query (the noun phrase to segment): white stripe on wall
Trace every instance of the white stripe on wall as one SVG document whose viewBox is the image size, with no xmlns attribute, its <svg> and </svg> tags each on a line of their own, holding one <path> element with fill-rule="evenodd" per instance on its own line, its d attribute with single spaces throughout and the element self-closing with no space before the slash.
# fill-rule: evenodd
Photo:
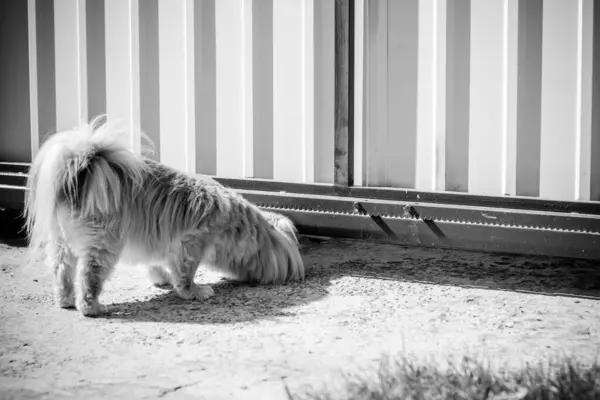
<svg viewBox="0 0 600 400">
<path fill-rule="evenodd" d="M 301 81 L 302 113 L 302 136 L 303 148 L 302 161 L 303 165 L 302 172 L 302 182 L 314 182 L 315 178 L 315 161 L 314 152 L 315 140 L 314 136 L 315 124 L 315 84 L 314 77 L 315 73 L 314 36 L 314 24 L 315 20 L 314 15 L 314 0 L 302 0 L 302 15 L 301 30 L 302 44 L 301 49 L 302 69 L 300 83 Z"/>
<path fill-rule="evenodd" d="M 139 152 L 140 146 L 139 75 L 139 19 L 138 0 L 105 0 L 105 25 L 106 67 L 106 108 L 108 118 L 128 128 L 132 135 L 130 139 L 130 146 L 134 151 Z"/>
<path fill-rule="evenodd" d="M 576 188 L 575 181 L 576 150 L 578 109 L 578 75 L 577 49 L 578 21 L 578 1 L 543 0 L 543 25 L 541 130 L 540 196 L 561 200 L 573 199 Z"/>
<path fill-rule="evenodd" d="M 274 179 L 293 182 L 311 182 L 314 177 L 307 176 L 308 168 L 306 163 L 314 158 L 311 153 L 314 149 L 307 148 L 306 132 L 313 128 L 306 126 L 306 95 L 303 83 L 309 84 L 306 74 L 306 52 L 312 51 L 313 45 L 307 42 L 305 36 L 305 25 L 307 21 L 307 9 L 304 1 L 290 0 L 274 0 L 273 5 L 273 68 L 274 135 L 273 139 L 274 157 Z"/>
<path fill-rule="evenodd" d="M 217 175 L 225 177 L 244 177 L 244 161 L 245 153 L 243 136 L 244 132 L 244 103 L 243 87 L 245 83 L 245 76 L 243 68 L 244 51 L 242 38 L 243 26 L 242 0 L 215 0 L 216 24 L 216 88 L 217 118 L 216 122 L 217 130 Z"/>
<path fill-rule="evenodd" d="M 85 19 L 85 13 L 80 12 L 84 0 L 54 0 L 54 9 L 55 44 L 57 43 L 55 50 L 56 98 L 56 120 L 57 130 L 71 129 L 80 123 L 87 113 L 86 107 L 87 99 L 85 87 L 87 83 L 83 80 L 82 71 L 85 67 L 85 58 L 81 56 L 80 52 L 84 45 L 79 43 L 85 41 L 85 30 L 81 30 L 82 19 Z"/>
<path fill-rule="evenodd" d="M 184 117 L 185 128 L 183 133 L 185 137 L 185 170 L 189 173 L 196 173 L 196 127 L 195 86 L 195 58 L 194 54 L 195 48 L 194 6 L 195 8 L 194 0 L 183 0 L 184 14 L 184 25 L 183 23 L 185 51 L 183 63 L 184 71 L 184 98 L 185 102 Z"/>
<path fill-rule="evenodd" d="M 435 3 L 437 7 L 436 14 L 434 22 L 437 26 L 435 49 L 437 58 L 436 62 L 437 68 L 435 91 L 435 108 L 436 119 L 435 134 L 433 154 L 435 161 L 433 173 L 435 181 L 433 190 L 441 191 L 445 190 L 446 182 L 446 99 L 446 67 L 447 61 L 446 57 L 447 31 L 447 0 L 441 0 Z"/>
<path fill-rule="evenodd" d="M 193 25 L 188 22 L 193 16 L 193 1 L 181 1 L 159 0 L 159 69 L 160 91 L 160 143 L 161 161 L 170 166 L 186 172 L 195 172 L 194 116 L 193 93 L 194 88 L 193 79 Z"/>
<path fill-rule="evenodd" d="M 254 177 L 254 122 L 253 118 L 254 114 L 253 110 L 253 52 L 253 0 L 242 0 L 241 31 L 240 41 L 242 42 L 242 62 L 241 66 L 242 80 L 242 116 L 243 120 L 242 133 L 242 138 L 243 160 L 242 171 L 243 177 Z"/>
<path fill-rule="evenodd" d="M 579 12 L 579 31 L 581 47 L 578 57 L 581 61 L 580 72 L 581 77 L 578 83 L 581 89 L 580 98 L 581 103 L 579 121 L 580 136 L 577 145 L 577 154 L 579 154 L 579 163 L 575 166 L 577 173 L 576 184 L 578 187 L 575 194 L 577 200 L 589 200 L 591 193 L 591 187 L 590 183 L 591 177 L 592 106 L 593 50 L 593 29 L 600 29 L 600 27 L 593 27 L 594 0 L 582 0 Z"/>
<path fill-rule="evenodd" d="M 504 51 L 506 60 L 506 105 L 506 145 L 504 157 L 505 158 L 504 187 L 502 194 L 516 195 L 517 147 L 517 125 L 518 65 L 518 0 L 506 0 L 505 10 L 507 20 L 505 26 L 505 47 Z"/>
<path fill-rule="evenodd" d="M 365 129 L 364 122 L 364 112 L 365 108 L 364 93 L 364 87 L 365 81 L 364 77 L 365 67 L 365 53 L 364 49 L 366 28 L 367 24 L 367 4 L 366 0 L 355 0 L 355 22 L 354 71 L 354 183 L 357 187 L 363 185 L 363 165 L 364 161 L 363 156 L 364 150 L 363 146 Z"/>
<path fill-rule="evenodd" d="M 433 191 L 438 185 L 437 178 L 438 166 L 444 166 L 445 158 L 438 159 L 438 154 L 445 154 L 445 128 L 443 106 L 438 100 L 446 96 L 439 93 L 445 86 L 445 41 L 446 37 L 445 26 L 445 1 L 431 0 L 422 0 L 419 4 L 419 19 L 418 60 L 419 70 L 418 74 L 417 143 L 415 187 L 420 190 Z M 439 182 L 442 187 L 445 183 Z M 440 74 L 442 70 L 444 74 Z"/>
<path fill-rule="evenodd" d="M 506 89 L 507 85 L 505 48 L 506 32 L 506 0 L 491 2 L 483 2 L 475 0 L 471 2 L 471 61 L 469 159 L 469 175 L 468 184 L 469 190 L 480 194 L 501 195 L 504 189 L 505 158 L 504 153 L 506 149 Z"/>
</svg>

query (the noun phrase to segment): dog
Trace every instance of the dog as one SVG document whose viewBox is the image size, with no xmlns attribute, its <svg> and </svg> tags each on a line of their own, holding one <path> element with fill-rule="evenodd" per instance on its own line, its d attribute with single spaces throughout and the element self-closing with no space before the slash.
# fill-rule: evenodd
<svg viewBox="0 0 600 400">
<path fill-rule="evenodd" d="M 98 300 L 105 282 L 118 262 L 146 265 L 150 282 L 157 286 L 170 285 L 182 300 L 202 300 L 214 296 L 212 286 L 194 284 L 194 276 L 200 264 L 236 280 L 259 284 L 282 284 L 305 279 L 305 271 L 295 226 L 290 219 L 280 214 L 261 210 L 235 191 L 215 182 L 205 182 L 153 160 L 145 152 L 153 145 L 144 146 L 141 154 L 133 153 L 125 143 L 128 134 L 101 116 L 72 129 L 52 134 L 44 141 L 32 163 L 28 177 L 24 217 L 30 251 L 42 250 L 53 273 L 54 296 L 57 305 L 63 308 L 76 308 L 84 316 L 97 316 L 110 310 Z"/>
</svg>

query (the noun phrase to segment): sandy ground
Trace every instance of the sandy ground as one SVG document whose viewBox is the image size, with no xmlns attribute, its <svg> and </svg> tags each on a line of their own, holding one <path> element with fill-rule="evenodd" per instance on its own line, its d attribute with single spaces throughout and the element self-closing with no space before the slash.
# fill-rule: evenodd
<svg viewBox="0 0 600 400">
<path fill-rule="evenodd" d="M 216 297 L 204 302 L 184 302 L 171 292 L 149 286 L 141 268 L 120 268 L 103 293 L 102 301 L 113 308 L 110 316 L 94 319 L 81 317 L 77 312 L 59 309 L 52 304 L 50 273 L 40 265 L 21 266 L 23 248 L 0 244 L 0 399 L 79 398 L 285 399 L 284 381 L 293 393 L 306 385 L 334 385 L 341 371 L 376 365 L 382 355 L 400 353 L 429 361 L 467 354 L 492 360 L 493 364 L 521 367 L 524 363 L 550 359 L 567 354 L 587 364 L 598 357 L 600 346 L 600 267 L 586 262 L 425 249 L 342 240 L 315 241 L 302 238 L 304 258 L 310 269 L 306 283 L 275 287 L 239 285 L 199 271 L 197 281 L 215 282 Z"/>
</svg>

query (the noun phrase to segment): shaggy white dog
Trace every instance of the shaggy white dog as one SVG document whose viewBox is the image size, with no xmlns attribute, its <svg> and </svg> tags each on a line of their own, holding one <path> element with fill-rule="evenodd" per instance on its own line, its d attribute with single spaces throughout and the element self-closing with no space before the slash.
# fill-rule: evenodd
<svg viewBox="0 0 600 400">
<path fill-rule="evenodd" d="M 293 223 L 283 215 L 262 211 L 234 191 L 216 183 L 204 182 L 131 151 L 121 141 L 127 135 L 96 117 L 90 124 L 83 124 L 73 130 L 53 134 L 45 141 L 34 160 L 29 173 L 25 213 L 31 250 L 43 248 L 54 275 L 55 300 L 61 308 L 75 307 L 85 316 L 94 316 L 108 311 L 98 300 L 105 281 L 119 260 L 147 265 L 151 281 L 157 285 L 171 284 L 182 299 L 205 299 L 215 294 L 211 286 L 194 284 L 194 276 L 200 263 L 217 270 L 230 278 L 264 284 L 303 280 L 305 273 Z"/>
</svg>

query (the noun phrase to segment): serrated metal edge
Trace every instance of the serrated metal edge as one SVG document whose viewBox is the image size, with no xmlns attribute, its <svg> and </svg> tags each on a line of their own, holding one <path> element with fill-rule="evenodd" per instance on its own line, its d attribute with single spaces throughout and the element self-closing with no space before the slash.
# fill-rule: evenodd
<svg viewBox="0 0 600 400">
<path fill-rule="evenodd" d="M 419 218 L 411 215 L 407 212 L 403 215 L 377 214 L 379 213 L 367 214 L 363 214 L 355 211 L 316 209 L 302 206 L 298 207 L 276 205 L 261 203 L 255 203 L 258 207 L 269 210 L 283 210 L 307 213 L 314 213 L 328 215 L 338 215 L 361 216 L 366 218 L 375 217 L 390 219 L 416 221 L 432 221 L 447 224 L 456 224 L 478 226 L 501 227 L 519 229 L 528 229 L 546 231 L 573 233 L 580 233 L 600 236 L 600 232 L 587 230 L 569 229 L 563 229 L 554 227 L 514 224 L 504 224 L 485 221 L 471 221 L 464 219 L 455 219 L 439 218 L 431 216 L 423 217 Z"/>
</svg>

